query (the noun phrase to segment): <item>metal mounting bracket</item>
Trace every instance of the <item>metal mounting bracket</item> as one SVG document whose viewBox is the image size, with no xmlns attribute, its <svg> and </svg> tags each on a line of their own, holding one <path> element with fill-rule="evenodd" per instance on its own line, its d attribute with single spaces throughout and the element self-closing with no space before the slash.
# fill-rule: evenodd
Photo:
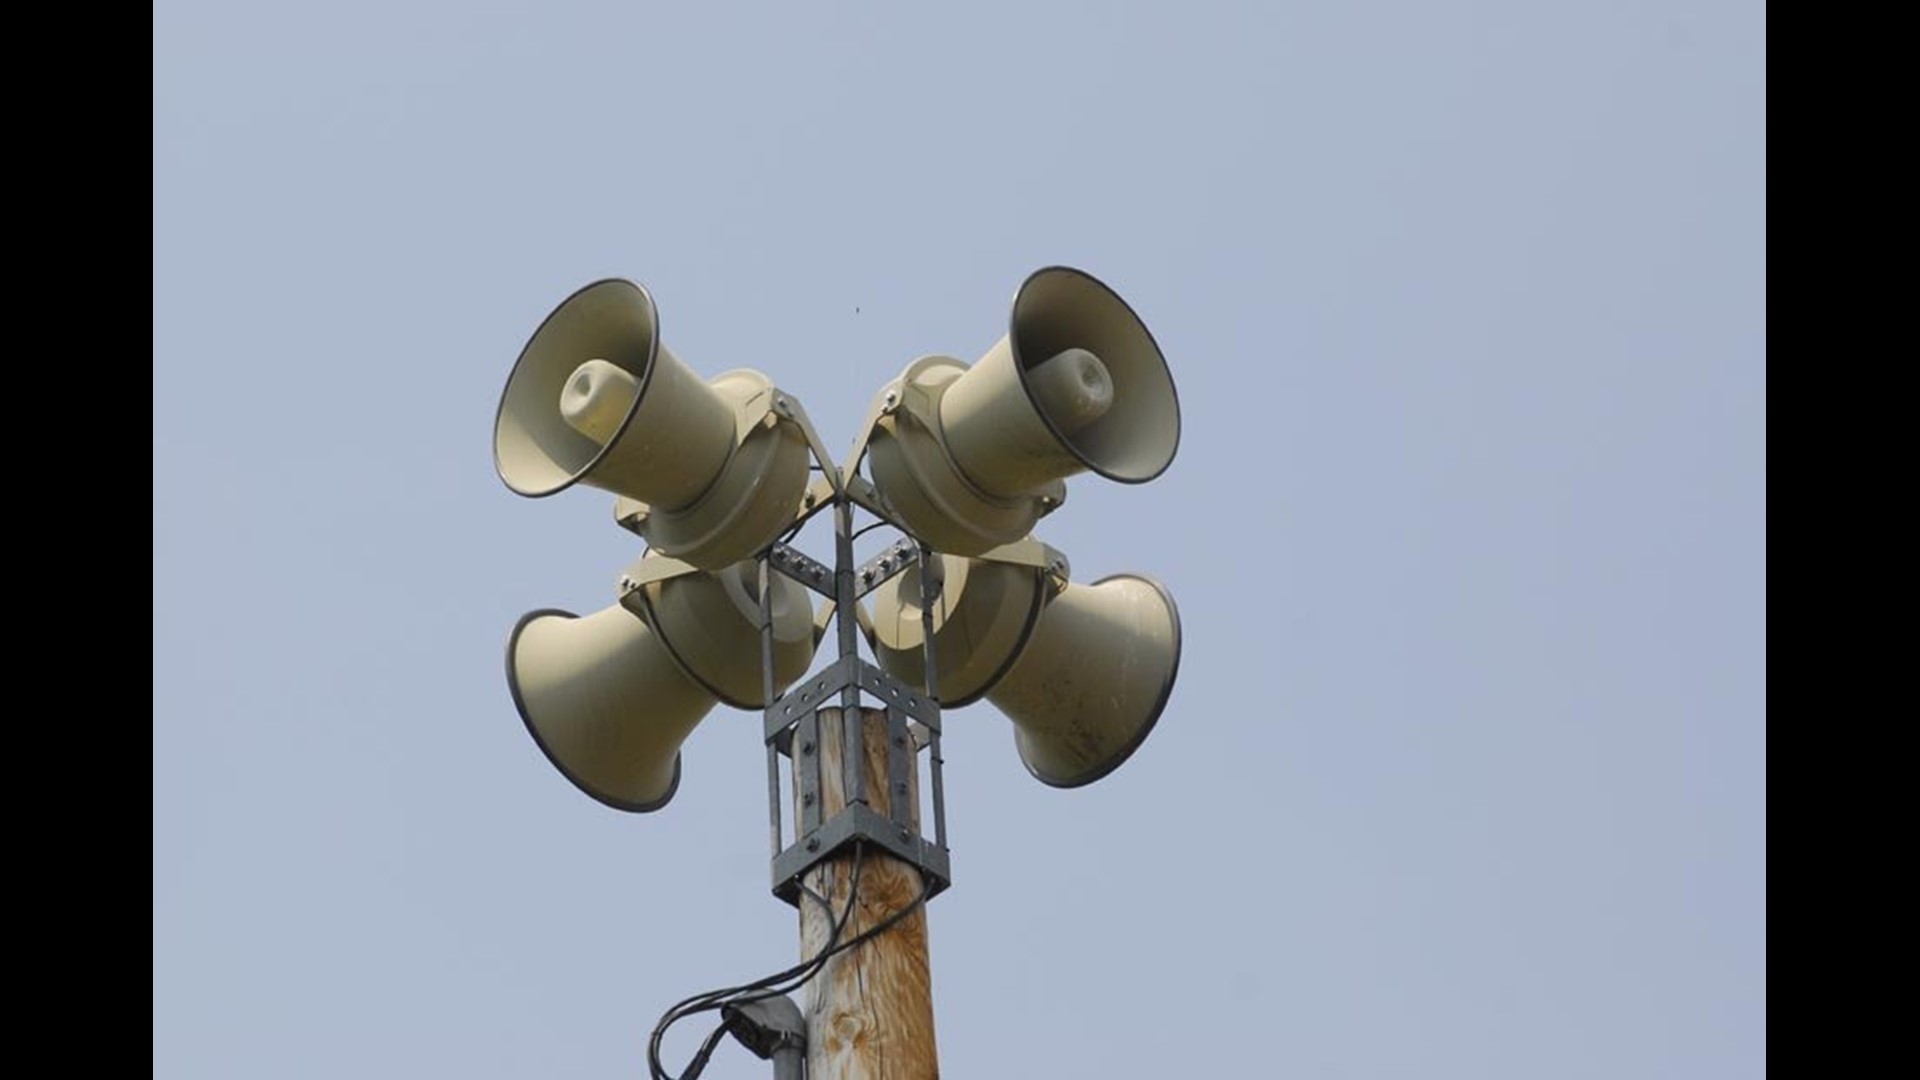
<svg viewBox="0 0 1920 1080">
<path fill-rule="evenodd" d="M 902 399 L 903 377 L 897 377 L 884 386 L 871 403 L 867 414 L 860 427 L 844 469 L 845 475 L 850 478 L 856 476 L 864 459 L 871 436 L 881 417 L 895 410 Z"/>
<path fill-rule="evenodd" d="M 871 482 L 860 476 L 849 476 L 846 487 L 846 495 L 851 502 L 903 532 L 909 531 L 900 523 L 897 512 Z"/>
<path fill-rule="evenodd" d="M 699 568 L 682 560 L 666 556 L 653 555 L 640 558 L 623 571 L 617 581 L 617 592 L 622 598 L 643 588 L 647 585 L 694 573 L 700 572 Z"/>
<path fill-rule="evenodd" d="M 975 557 L 982 560 L 1037 568 L 1044 572 L 1056 593 L 1068 583 L 1070 572 L 1070 563 L 1065 554 L 1034 537 L 1030 536 L 1019 541 L 994 548 Z"/>
<path fill-rule="evenodd" d="M 919 546 L 909 539 L 899 541 L 864 563 L 855 574 L 856 597 L 863 597 L 920 560 Z"/>
<path fill-rule="evenodd" d="M 844 656 L 794 688 L 765 711 L 763 728 L 770 755 L 769 795 L 776 848 L 771 868 L 773 893 L 798 907 L 804 875 L 856 842 L 871 843 L 913 866 L 922 874 L 930 897 L 951 885 L 950 858 L 945 839 L 944 797 L 939 779 L 942 762 L 935 752 L 930 761 L 934 786 L 934 837 L 921 836 L 915 825 L 911 781 L 916 753 L 939 745 L 939 706 L 918 689 L 905 685 L 858 656 Z M 848 784 L 845 808 L 823 820 L 824 786 L 820 748 L 820 708 L 837 706 L 839 694 L 850 689 L 870 695 L 885 705 L 888 745 L 885 783 L 889 790 L 889 814 L 874 810 L 861 784 Z M 795 843 L 779 848 L 780 814 L 779 759 L 795 761 L 798 810 Z"/>
<path fill-rule="evenodd" d="M 811 452 L 831 486 L 836 495 L 843 487 L 842 472 L 835 463 L 804 408 L 796 398 L 784 393 L 775 393 L 773 407 L 775 413 L 794 422 L 800 427 Z"/>
<path fill-rule="evenodd" d="M 831 600 L 836 599 L 836 584 L 833 570 L 801 552 L 782 543 L 775 543 L 769 551 L 767 559 L 774 570 Z"/>
<path fill-rule="evenodd" d="M 885 505 L 868 480 L 841 472 L 844 483 L 832 493 L 836 531 L 835 559 L 832 568 L 780 542 L 771 546 L 760 561 L 763 683 L 770 703 L 763 713 L 763 737 L 767 750 L 772 884 L 775 895 L 797 907 L 805 874 L 855 843 L 868 843 L 913 866 L 921 873 L 930 897 L 952 883 L 946 836 L 940 706 L 928 689 L 908 686 L 858 654 L 858 597 L 929 553 L 911 540 L 898 542 L 861 568 L 853 566 L 853 507 Z M 816 640 L 824 640 L 829 619 L 838 623 L 838 659 L 774 697 L 770 575 L 779 572 L 829 599 L 828 611 L 815 613 Z M 820 750 L 821 709 L 839 709 L 845 807 L 823 821 L 825 785 Z M 885 711 L 885 774 L 870 776 L 862 704 L 868 698 Z M 920 834 L 914 790 L 917 754 L 928 752 L 933 836 Z M 782 778 L 791 767 L 797 809 L 793 843 L 784 843 Z M 869 797 L 868 784 L 885 785 L 887 813 L 876 811 L 879 801 Z M 893 525 L 892 516 L 876 508 L 874 515 Z"/>
</svg>

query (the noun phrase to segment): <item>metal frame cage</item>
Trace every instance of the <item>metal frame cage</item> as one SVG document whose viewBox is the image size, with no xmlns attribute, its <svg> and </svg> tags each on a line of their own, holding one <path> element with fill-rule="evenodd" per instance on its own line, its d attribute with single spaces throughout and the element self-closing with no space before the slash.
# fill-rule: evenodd
<svg viewBox="0 0 1920 1080">
<path fill-rule="evenodd" d="M 794 532 L 815 514 L 830 509 L 835 517 L 835 559 L 831 568 L 780 541 L 758 557 L 762 675 L 765 701 L 763 735 L 767 754 L 769 822 L 773 895 L 797 907 L 805 874 L 857 842 L 870 843 L 918 869 L 930 898 L 952 885 L 946 830 L 940 705 L 937 698 L 932 609 L 941 589 L 940 561 L 910 534 L 863 564 L 854 565 L 854 511 L 857 506 L 906 535 L 873 484 L 855 474 L 865 453 L 864 431 L 844 472 L 831 461 L 804 410 L 790 396 L 778 395 L 774 409 L 800 425 L 824 478 L 811 484 Z M 923 567 L 923 588 L 929 601 L 923 609 L 926 686 L 911 687 L 859 656 L 856 606 L 859 599 L 916 563 Z M 836 621 L 837 660 L 797 682 L 776 700 L 771 575 L 778 572 L 826 598 L 815 625 Z M 822 709 L 840 709 L 844 807 L 824 821 L 825 783 L 821 736 Z M 869 802 L 864 697 L 885 710 L 885 776 L 872 778 L 887 785 L 889 813 L 881 814 Z M 916 754 L 928 755 L 933 836 L 924 836 L 915 820 Z M 791 767 L 797 788 L 793 843 L 785 843 L 782 774 Z"/>
</svg>

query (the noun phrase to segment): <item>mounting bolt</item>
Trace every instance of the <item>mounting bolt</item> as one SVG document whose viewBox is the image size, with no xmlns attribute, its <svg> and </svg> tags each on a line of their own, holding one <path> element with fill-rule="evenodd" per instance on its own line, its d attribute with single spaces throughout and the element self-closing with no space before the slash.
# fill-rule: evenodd
<svg viewBox="0 0 1920 1080">
<path fill-rule="evenodd" d="M 907 739 L 903 736 L 896 736 L 894 739 L 894 746 L 904 748 L 907 744 Z"/>
<path fill-rule="evenodd" d="M 806 850 L 810 852 L 818 852 L 820 845 L 819 838 L 809 837 L 805 843 Z"/>
<path fill-rule="evenodd" d="M 897 391 L 890 389 L 885 394 L 883 398 L 883 403 L 886 408 L 892 408 L 899 402 L 899 395 Z"/>
<path fill-rule="evenodd" d="M 804 741 L 802 744 L 802 755 L 811 755 L 814 750 L 814 744 L 810 741 Z"/>
<path fill-rule="evenodd" d="M 908 784 L 903 781 L 902 782 L 898 782 L 894 785 L 896 793 L 904 795 L 908 793 Z"/>
<path fill-rule="evenodd" d="M 812 806 L 815 800 L 814 793 L 808 792 L 803 794 L 802 799 L 802 804 L 806 806 Z"/>
<path fill-rule="evenodd" d="M 902 825 L 898 830 L 898 834 L 901 840 L 906 841 L 911 840 L 913 835 L 910 829 Z"/>
</svg>

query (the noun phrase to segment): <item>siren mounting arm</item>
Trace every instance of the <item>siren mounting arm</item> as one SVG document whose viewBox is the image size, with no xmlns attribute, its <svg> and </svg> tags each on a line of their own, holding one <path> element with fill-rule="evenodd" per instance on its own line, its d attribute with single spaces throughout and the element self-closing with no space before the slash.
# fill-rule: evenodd
<svg viewBox="0 0 1920 1080">
<path fill-rule="evenodd" d="M 774 398 L 774 412 L 797 423 L 804 435 L 809 448 L 836 494 L 840 492 L 844 485 L 840 469 L 832 461 L 830 454 L 802 405 L 790 395 L 781 393 Z"/>
</svg>

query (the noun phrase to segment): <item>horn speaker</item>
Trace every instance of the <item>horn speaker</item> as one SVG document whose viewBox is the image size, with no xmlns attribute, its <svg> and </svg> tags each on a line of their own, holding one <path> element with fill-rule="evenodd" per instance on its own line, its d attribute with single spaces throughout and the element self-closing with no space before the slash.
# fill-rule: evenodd
<svg viewBox="0 0 1920 1080">
<path fill-rule="evenodd" d="M 1065 498 L 1064 479 L 1088 470 L 1121 483 L 1145 483 L 1164 472 L 1177 452 L 1180 430 L 1178 398 L 1164 355 L 1143 322 L 1118 294 L 1083 270 L 1050 266 L 1029 276 L 1015 295 L 1008 333 L 971 367 L 948 357 L 922 357 L 883 392 L 869 446 L 873 479 L 909 530 L 938 550 L 971 556 L 1019 539 Z"/>
<path fill-rule="evenodd" d="M 1014 724 L 1016 749 L 1031 775 L 1052 787 L 1080 787 L 1105 777 L 1126 761 L 1150 733 L 1164 709 L 1176 680 L 1181 648 L 1180 624 L 1174 599 L 1161 584 L 1139 575 L 1122 573 L 1087 586 L 1069 585 L 1045 610 L 1025 650 L 987 696 Z"/>
<path fill-rule="evenodd" d="M 1120 766 L 1148 736 L 1165 707 L 1177 675 L 1182 641 L 1178 612 L 1170 593 L 1156 581 L 1133 574 L 1115 575 L 1090 585 L 1070 584 L 1051 598 L 1037 568 L 950 556 L 942 557 L 946 584 L 934 606 L 934 650 L 938 695 L 943 707 L 961 707 L 984 697 L 1013 721 L 1017 751 L 1033 776 L 1054 787 L 1078 787 L 1098 780 Z M 921 578 L 917 565 L 874 590 L 874 613 L 861 619 L 879 665 L 896 679 L 925 686 Z"/>
<path fill-rule="evenodd" d="M 515 625 L 507 646 L 507 675 L 514 702 L 530 734 L 554 766 L 582 791 L 610 807 L 635 812 L 650 812 L 666 805 L 678 787 L 681 769 L 678 747 L 716 703 L 716 698 L 686 676 L 643 620 L 617 604 L 585 617 L 554 609 L 530 612 Z"/>
<path fill-rule="evenodd" d="M 626 593 L 620 602 L 586 618 L 552 609 L 528 613 L 514 628 L 507 645 L 507 676 L 513 700 L 530 734 L 556 768 L 587 795 L 618 809 L 644 813 L 661 808 L 672 798 L 680 778 L 679 748 L 698 723 L 721 701 L 745 709 L 766 705 L 760 661 L 758 564 L 743 561 L 717 573 L 697 572 L 657 581 Z M 776 695 L 804 673 L 814 654 L 811 599 L 802 585 L 774 574 L 772 600 Z"/>
<path fill-rule="evenodd" d="M 580 482 L 622 496 L 627 517 L 639 516 L 638 529 L 653 549 L 715 571 L 756 553 L 790 523 L 804 495 L 809 467 L 805 436 L 798 424 L 771 412 L 775 386 L 761 373 L 738 369 L 704 382 L 661 342 L 655 301 L 638 282 L 609 278 L 587 285 L 560 303 L 529 339 L 513 367 L 496 413 L 494 455 L 498 474 L 511 490 L 528 497 L 547 497 Z"/>
</svg>

